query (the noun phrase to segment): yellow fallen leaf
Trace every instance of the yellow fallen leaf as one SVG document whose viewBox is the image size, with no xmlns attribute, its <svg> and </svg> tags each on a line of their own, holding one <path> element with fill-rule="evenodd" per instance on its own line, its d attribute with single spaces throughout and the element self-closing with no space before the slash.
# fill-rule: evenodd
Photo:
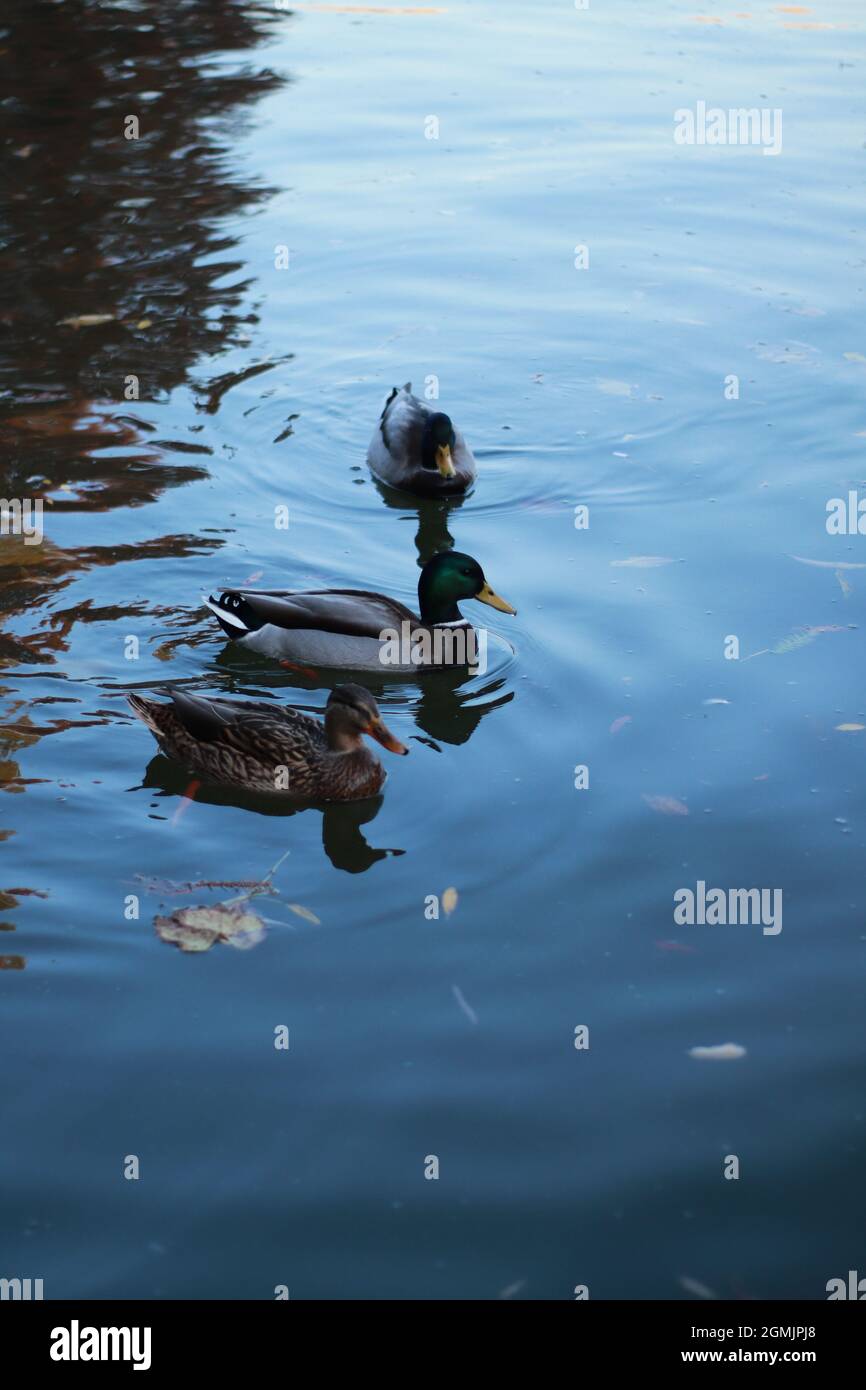
<svg viewBox="0 0 866 1390">
<path fill-rule="evenodd" d="M 152 320 L 144 318 L 137 322 L 136 327 L 141 330 L 149 328 L 152 324 Z"/>
<path fill-rule="evenodd" d="M 83 314 L 85 315 L 72 316 L 58 321 L 59 326 L 67 326 L 78 329 L 84 327 L 96 326 L 115 321 L 115 315 L 111 314 Z"/>
<path fill-rule="evenodd" d="M 836 731 L 845 732 L 856 732 L 863 731 L 865 726 L 859 723 L 843 723 L 835 727 Z"/>
<path fill-rule="evenodd" d="M 304 906 L 297 904 L 289 903 L 287 905 L 291 911 L 303 919 L 315 925 L 321 925 L 320 919 L 309 909 Z"/>
<path fill-rule="evenodd" d="M 453 912 L 458 904 L 459 896 L 457 890 L 453 887 L 449 887 L 442 893 L 442 906 L 446 916 L 450 916 Z"/>
</svg>

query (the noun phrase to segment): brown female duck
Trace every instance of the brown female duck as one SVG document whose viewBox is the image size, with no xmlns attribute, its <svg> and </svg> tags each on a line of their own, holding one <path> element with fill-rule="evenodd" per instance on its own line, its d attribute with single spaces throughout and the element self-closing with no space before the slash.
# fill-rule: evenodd
<svg viewBox="0 0 866 1390">
<path fill-rule="evenodd" d="M 303 798 L 328 801 L 356 801 L 377 794 L 387 776 L 378 758 L 363 741 L 363 734 L 370 735 L 391 751 L 405 756 L 409 750 L 392 735 L 383 722 L 375 700 L 364 687 L 350 684 L 336 687 L 328 698 L 324 723 L 302 713 L 268 703 L 206 698 L 174 690 L 168 704 L 130 693 L 127 698 L 135 714 L 153 732 L 163 751 L 208 779 L 257 791 L 280 791 Z"/>
</svg>

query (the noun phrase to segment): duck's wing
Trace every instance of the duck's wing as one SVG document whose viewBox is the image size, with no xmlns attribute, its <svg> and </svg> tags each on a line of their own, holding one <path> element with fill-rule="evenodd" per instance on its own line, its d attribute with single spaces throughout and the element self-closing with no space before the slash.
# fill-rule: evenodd
<svg viewBox="0 0 866 1390">
<path fill-rule="evenodd" d="M 386 448 L 393 458 L 420 460 L 423 427 L 430 410 L 412 394 L 411 383 L 406 383 L 401 389 L 395 387 L 385 404 L 379 423 L 380 432 Z"/>
<path fill-rule="evenodd" d="M 187 733 L 198 743 L 216 743 L 262 758 L 271 749 L 277 754 L 285 751 L 288 745 L 310 750 L 321 749 L 326 743 L 323 723 L 305 714 L 266 702 L 239 701 L 207 698 L 172 689 L 171 694 L 173 712 Z"/>
<path fill-rule="evenodd" d="M 299 592 L 225 590 L 219 597 L 211 596 L 208 605 L 231 636 L 239 637 L 267 625 L 288 630 L 305 630 L 349 636 L 378 638 L 383 630 L 400 626 L 404 620 L 415 626 L 420 620 L 404 605 L 383 595 L 365 591 L 347 589 Z"/>
</svg>

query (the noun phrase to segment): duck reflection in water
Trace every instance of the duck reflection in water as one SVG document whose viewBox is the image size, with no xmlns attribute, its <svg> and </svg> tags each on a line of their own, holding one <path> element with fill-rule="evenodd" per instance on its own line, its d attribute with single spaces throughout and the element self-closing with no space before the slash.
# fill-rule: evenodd
<svg viewBox="0 0 866 1390">
<path fill-rule="evenodd" d="M 492 671 L 485 678 L 471 677 L 465 668 L 445 668 L 421 673 L 415 678 L 381 679 L 368 669 L 359 673 L 319 671 L 309 668 L 262 668 L 257 654 L 245 652 L 234 643 L 226 646 L 216 659 L 217 666 L 231 675 L 233 689 L 244 696 L 278 698 L 282 691 L 329 689 L 343 680 L 358 679 L 384 707 L 408 707 L 418 728 L 427 738 L 411 735 L 409 741 L 415 739 L 429 745 L 430 740 L 455 746 L 466 745 L 485 716 L 513 701 L 514 693 L 503 674 Z M 248 685 L 254 670 L 256 686 Z"/>
<path fill-rule="evenodd" d="M 334 868 L 353 874 L 362 873 L 381 860 L 405 854 L 402 848 L 373 848 L 365 838 L 360 827 L 373 822 L 385 800 L 381 794 L 358 801 L 343 803 L 290 800 L 278 793 L 251 792 L 213 783 L 200 783 L 195 787 L 194 802 L 202 805 L 229 806 L 266 816 L 289 817 L 309 811 L 322 813 L 322 840 L 324 852 Z M 155 790 L 159 798 L 180 798 L 190 790 L 190 773 L 175 762 L 159 752 L 148 763 L 141 787 Z"/>
<path fill-rule="evenodd" d="M 424 564 L 437 553 L 455 548 L 455 541 L 449 529 L 450 515 L 461 507 L 466 499 L 461 495 L 452 495 L 432 498 L 421 498 L 395 488 L 372 476 L 372 482 L 383 502 L 388 508 L 401 512 L 405 520 L 417 520 L 415 539 L 418 566 L 423 568 Z"/>
</svg>

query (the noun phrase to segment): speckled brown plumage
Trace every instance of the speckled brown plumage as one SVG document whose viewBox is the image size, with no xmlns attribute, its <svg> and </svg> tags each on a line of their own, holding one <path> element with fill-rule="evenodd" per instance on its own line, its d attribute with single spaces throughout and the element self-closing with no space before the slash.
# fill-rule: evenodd
<svg viewBox="0 0 866 1390">
<path fill-rule="evenodd" d="M 136 695 L 128 695 L 130 707 L 155 735 L 163 751 L 207 779 L 249 789 L 320 800 L 353 800 L 371 796 L 380 790 L 386 774 L 379 760 L 361 739 L 361 733 L 370 733 L 395 751 L 407 751 L 384 729 L 374 699 L 362 687 L 346 686 L 331 694 L 325 724 L 305 714 L 267 703 L 209 699 L 173 690 L 169 704 Z"/>
</svg>

